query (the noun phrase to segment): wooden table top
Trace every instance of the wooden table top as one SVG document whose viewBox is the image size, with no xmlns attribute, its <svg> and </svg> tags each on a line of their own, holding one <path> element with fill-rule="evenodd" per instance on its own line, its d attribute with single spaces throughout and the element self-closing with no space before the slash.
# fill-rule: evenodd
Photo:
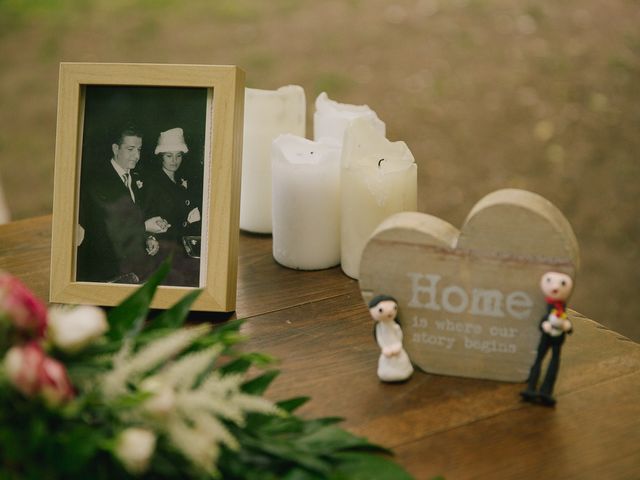
<svg viewBox="0 0 640 480">
<path fill-rule="evenodd" d="M 373 340 L 370 315 L 359 294 L 357 282 L 344 276 L 338 268 L 314 272 L 297 272 L 277 265 L 271 255 L 271 237 L 241 234 L 240 242 L 237 317 L 247 319 L 242 331 L 251 337 L 247 349 L 269 353 L 281 359 L 281 374 L 267 394 L 276 399 L 310 395 L 313 400 L 300 412 L 310 416 L 344 416 L 346 428 L 396 451 L 396 459 L 420 480 L 442 475 L 449 479 L 474 478 L 592 478 L 597 479 L 640 478 L 640 346 L 576 312 L 570 312 L 575 331 L 565 344 L 559 378 L 554 392 L 559 404 L 553 409 L 521 403 L 518 394 L 524 385 L 432 375 L 418 372 L 405 384 L 382 384 L 375 375 L 379 350 Z M 0 226 L 0 268 L 19 276 L 40 298 L 48 299 L 50 260 L 51 216 L 45 216 Z"/>
</svg>

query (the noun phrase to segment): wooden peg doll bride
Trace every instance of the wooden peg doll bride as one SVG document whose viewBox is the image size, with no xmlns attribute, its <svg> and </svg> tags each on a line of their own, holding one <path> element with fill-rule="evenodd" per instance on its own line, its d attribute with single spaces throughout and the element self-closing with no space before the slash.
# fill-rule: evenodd
<svg viewBox="0 0 640 480">
<path fill-rule="evenodd" d="M 374 327 L 374 336 L 381 350 L 378 365 L 377 374 L 381 381 L 392 382 L 407 380 L 413 373 L 413 368 L 408 356 L 402 345 L 403 334 L 401 328 L 396 319 L 398 309 L 396 300 L 392 297 L 387 295 L 378 295 L 368 303 L 370 314 L 376 323 Z"/>
</svg>

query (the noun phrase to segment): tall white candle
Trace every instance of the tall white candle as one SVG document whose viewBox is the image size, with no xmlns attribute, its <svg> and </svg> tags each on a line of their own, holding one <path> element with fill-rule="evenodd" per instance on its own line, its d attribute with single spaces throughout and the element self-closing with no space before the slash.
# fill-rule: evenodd
<svg viewBox="0 0 640 480">
<path fill-rule="evenodd" d="M 361 255 L 367 240 L 379 223 L 391 214 L 403 211 L 417 211 L 417 168 L 412 154 L 404 142 L 390 142 L 366 120 L 356 119 L 351 124 L 346 132 L 341 161 L 342 170 L 341 185 L 341 265 L 344 273 L 353 278 L 358 278 Z"/>
<path fill-rule="evenodd" d="M 240 215 L 240 229 L 257 233 L 272 233 L 271 195 L 271 143 L 279 134 L 288 133 L 305 136 L 305 117 L 306 107 L 303 87 L 290 85 L 274 91 L 246 88 L 245 93 L 243 147 L 241 202 Z"/>
<path fill-rule="evenodd" d="M 314 122 L 314 140 L 342 146 L 345 132 L 350 123 L 357 118 L 364 118 L 384 137 L 386 125 L 368 105 L 360 105 L 342 104 L 330 99 L 324 91 L 317 98 L 315 103 Z"/>
<path fill-rule="evenodd" d="M 340 156 L 338 147 L 312 141 L 298 136 L 287 134 L 278 137 L 274 140 L 272 149 L 273 211 L 273 255 L 277 262 L 287 267 L 304 270 L 312 270 L 332 267 L 340 263 Z"/>
</svg>

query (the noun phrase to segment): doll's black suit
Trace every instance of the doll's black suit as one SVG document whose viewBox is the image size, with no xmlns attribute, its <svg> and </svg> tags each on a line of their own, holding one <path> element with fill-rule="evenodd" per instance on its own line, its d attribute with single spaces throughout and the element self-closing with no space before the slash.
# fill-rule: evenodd
<svg viewBox="0 0 640 480">
<path fill-rule="evenodd" d="M 141 207 L 144 197 L 143 184 L 138 174 L 131 170 L 131 187 L 135 196 L 135 203 L 131 197 L 130 191 L 109 161 L 82 175 L 79 211 L 79 221 L 85 232 L 84 240 L 78 248 L 77 267 L 77 280 L 100 282 L 121 281 L 134 284 L 136 277 L 144 281 L 151 267 L 146 249 L 145 217 Z"/>
<path fill-rule="evenodd" d="M 557 336 L 553 336 L 545 332 L 542 327 L 543 322 L 547 320 L 554 308 L 554 304 L 548 304 L 546 313 L 542 318 L 540 322 L 540 329 L 542 333 L 535 361 L 530 371 L 527 389 L 521 393 L 522 398 L 527 401 L 538 401 L 546 405 L 554 405 L 555 401 L 552 396 L 553 390 L 559 369 L 560 363 L 560 359 L 561 347 L 565 340 L 567 333 L 563 332 Z M 552 356 L 548 366 L 544 380 L 538 392 L 536 392 L 538 381 L 540 376 L 542 363 L 545 356 L 550 348 L 552 351 Z"/>
</svg>

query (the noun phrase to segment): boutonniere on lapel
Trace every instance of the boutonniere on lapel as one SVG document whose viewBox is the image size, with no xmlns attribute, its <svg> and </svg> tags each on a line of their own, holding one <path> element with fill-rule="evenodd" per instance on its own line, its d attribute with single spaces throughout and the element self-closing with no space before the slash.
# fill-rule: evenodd
<svg viewBox="0 0 640 480">
<path fill-rule="evenodd" d="M 142 189 L 143 187 L 143 181 L 139 180 L 137 180 L 136 183 L 138 189 Z"/>
<path fill-rule="evenodd" d="M 186 189 L 188 188 L 188 183 L 186 179 L 182 178 L 181 177 L 180 182 L 181 186 Z"/>
</svg>

